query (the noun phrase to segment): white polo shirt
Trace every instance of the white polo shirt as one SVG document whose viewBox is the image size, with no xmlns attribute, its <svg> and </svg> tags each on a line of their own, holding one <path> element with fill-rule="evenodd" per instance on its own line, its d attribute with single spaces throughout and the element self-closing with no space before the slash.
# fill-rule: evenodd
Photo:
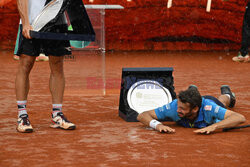
<svg viewBox="0 0 250 167">
<path fill-rule="evenodd" d="M 31 25 L 34 20 L 40 13 L 44 7 L 45 5 L 46 0 L 29 0 L 29 21 Z"/>
<path fill-rule="evenodd" d="M 29 1 L 28 8 L 29 23 L 30 23 L 31 25 L 34 20 L 40 13 L 44 7 L 45 5 L 46 0 L 27 0 Z M 20 19 L 20 24 L 22 23 Z"/>
</svg>

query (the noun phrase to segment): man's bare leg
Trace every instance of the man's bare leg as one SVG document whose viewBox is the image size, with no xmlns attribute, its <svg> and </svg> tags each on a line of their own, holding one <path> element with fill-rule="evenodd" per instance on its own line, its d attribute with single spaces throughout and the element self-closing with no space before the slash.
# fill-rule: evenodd
<svg viewBox="0 0 250 167">
<path fill-rule="evenodd" d="M 65 85 L 65 81 L 64 72 L 63 68 L 64 56 L 49 56 L 49 63 L 51 71 L 49 84 L 50 88 L 50 90 L 52 97 L 52 104 L 62 104 L 63 100 L 63 97 Z"/>
<path fill-rule="evenodd" d="M 50 127 L 55 128 L 59 128 L 69 130 L 73 130 L 76 128 L 75 124 L 74 124 L 66 119 L 65 115 L 63 114 L 61 110 L 62 110 L 63 94 L 64 94 L 65 82 L 64 72 L 63 68 L 64 56 L 50 56 L 49 58 L 49 62 L 51 71 L 50 78 L 50 90 L 52 97 L 53 110 L 52 115 L 52 123 L 50 126 Z"/>
<path fill-rule="evenodd" d="M 27 100 L 27 98 L 29 90 L 29 76 L 30 72 L 33 67 L 36 57 L 34 56 L 21 55 L 20 57 L 18 69 L 16 76 L 15 86 L 16 90 L 16 99 L 21 101 L 22 100 Z"/>
<path fill-rule="evenodd" d="M 221 89 L 221 96 L 217 98 L 227 107 L 232 108 L 235 106 L 236 100 L 234 93 L 233 93 L 228 85 L 222 85 L 220 89 Z"/>
<path fill-rule="evenodd" d="M 16 90 L 16 97 L 18 108 L 18 120 L 17 131 L 19 132 L 26 133 L 33 132 L 33 129 L 29 121 L 28 116 L 26 109 L 27 98 L 29 90 L 29 76 L 30 72 L 32 69 L 36 58 L 35 56 L 21 55 L 19 60 L 18 71 L 17 71 L 15 84 Z"/>
<path fill-rule="evenodd" d="M 218 98 L 219 101 L 224 104 L 225 107 L 229 107 L 230 101 L 230 97 L 229 96 L 224 94 L 225 95 L 220 95 Z"/>
</svg>

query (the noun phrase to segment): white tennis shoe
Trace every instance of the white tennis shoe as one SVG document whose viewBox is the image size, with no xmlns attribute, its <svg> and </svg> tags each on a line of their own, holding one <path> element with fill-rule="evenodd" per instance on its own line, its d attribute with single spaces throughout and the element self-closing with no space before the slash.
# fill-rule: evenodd
<svg viewBox="0 0 250 167">
<path fill-rule="evenodd" d="M 16 128 L 18 132 L 25 133 L 29 133 L 33 132 L 33 129 L 28 118 L 28 115 L 26 114 L 21 115 L 18 119 L 17 124 L 18 122 L 17 128 Z"/>
<path fill-rule="evenodd" d="M 56 115 L 53 119 L 52 117 L 52 122 L 50 126 L 52 128 L 59 128 L 67 130 L 74 130 L 76 128 L 75 124 L 74 124 L 67 120 L 67 118 L 62 114 L 64 113 L 61 112 L 57 113 L 57 117 Z"/>
<path fill-rule="evenodd" d="M 239 52 L 239 55 L 232 58 L 233 61 L 238 62 L 246 62 L 244 63 L 249 62 L 250 62 L 250 58 L 249 55 L 244 56 L 244 58 Z"/>
</svg>

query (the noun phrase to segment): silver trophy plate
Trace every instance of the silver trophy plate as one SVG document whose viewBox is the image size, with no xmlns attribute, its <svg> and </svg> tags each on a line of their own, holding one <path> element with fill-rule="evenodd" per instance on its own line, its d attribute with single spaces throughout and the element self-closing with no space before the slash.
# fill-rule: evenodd
<svg viewBox="0 0 250 167">
<path fill-rule="evenodd" d="M 146 111 L 152 110 L 162 106 L 172 101 L 172 97 L 168 89 L 164 87 L 159 83 L 157 81 L 145 80 L 144 81 L 140 81 L 133 84 L 130 88 L 127 95 L 127 100 L 130 108 L 134 110 L 139 113 Z"/>
<path fill-rule="evenodd" d="M 45 6 L 41 12 L 35 19 L 32 24 L 32 27 L 34 31 L 38 31 L 43 28 L 46 24 L 54 18 L 56 17 L 56 16 L 59 12 L 61 8 L 64 1 L 65 0 L 54 0 L 52 1 Z"/>
</svg>

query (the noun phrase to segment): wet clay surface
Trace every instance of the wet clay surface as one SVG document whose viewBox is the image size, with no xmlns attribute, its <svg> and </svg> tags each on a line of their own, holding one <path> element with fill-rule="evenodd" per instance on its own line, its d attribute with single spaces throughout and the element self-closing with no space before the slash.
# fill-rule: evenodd
<svg viewBox="0 0 250 167">
<path fill-rule="evenodd" d="M 30 119 L 34 129 L 34 133 L 24 134 L 16 132 L 17 110 L 14 89 L 14 81 L 18 62 L 12 59 L 12 51 L 1 52 L 0 71 L 0 122 L 0 167 L 13 167 L 17 166 L 36 167 L 68 166 L 75 167 L 84 166 L 97 167 L 120 166 L 199 166 L 207 167 L 216 166 L 250 166 L 250 129 L 248 128 L 226 132 L 218 131 L 211 135 L 196 135 L 192 129 L 180 127 L 173 123 L 165 122 L 170 126 L 176 129 L 176 134 L 162 134 L 147 128 L 138 122 L 129 123 L 118 117 L 119 95 L 119 85 L 122 67 L 173 67 L 176 92 L 186 88 L 191 84 L 197 85 L 202 95 L 208 94 L 216 96 L 220 94 L 220 85 L 229 84 L 237 97 L 237 103 L 233 110 L 243 114 L 247 120 L 246 124 L 250 124 L 250 74 L 250 64 L 235 63 L 230 60 L 237 52 L 233 52 L 228 55 L 223 52 L 186 52 L 178 53 L 150 52 L 122 52 L 106 53 L 106 63 L 102 63 L 103 57 L 99 55 L 94 55 L 76 52 L 74 59 L 65 61 L 66 86 L 63 110 L 69 120 L 77 124 L 77 130 L 69 131 L 49 128 L 50 121 L 51 99 L 48 87 L 49 67 L 47 62 L 36 62 L 31 74 L 31 87 L 27 106 Z M 109 87 L 104 91 L 102 84 L 104 79 Z"/>
</svg>

